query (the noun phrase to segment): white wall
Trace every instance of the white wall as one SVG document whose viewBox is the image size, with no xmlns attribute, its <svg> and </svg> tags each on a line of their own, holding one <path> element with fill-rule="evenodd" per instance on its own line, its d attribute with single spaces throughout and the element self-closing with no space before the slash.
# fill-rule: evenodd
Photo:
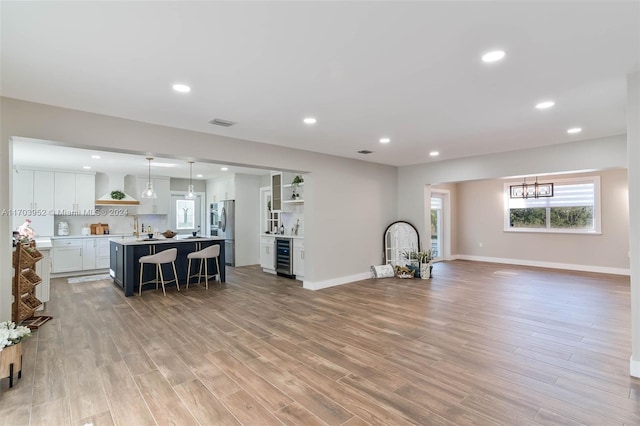
<svg viewBox="0 0 640 426">
<path fill-rule="evenodd" d="M 427 217 L 423 202 L 425 189 L 425 185 L 526 175 L 540 175 L 550 173 L 562 173 L 627 167 L 626 135 L 617 136 L 508 152 L 402 167 L 398 168 L 398 216 L 414 223 L 420 233 L 421 240 L 425 240 L 426 222 Z"/>
<path fill-rule="evenodd" d="M 561 178 L 596 175 L 601 177 L 601 234 L 563 234 L 504 232 L 504 180 L 488 180 L 465 182 L 457 184 L 458 194 L 458 255 L 464 258 L 505 261 L 518 264 L 563 265 L 569 269 L 576 269 L 616 273 L 628 273 L 629 267 L 627 178 L 626 169 L 614 169 L 603 172 L 557 176 Z M 545 183 L 553 179 L 546 178 Z"/>
<path fill-rule="evenodd" d="M 305 288 L 320 288 L 368 277 L 370 265 L 381 263 L 381 234 L 387 225 L 396 218 L 396 203 L 397 175 L 396 168 L 382 165 L 208 134 L 195 132 L 5 98 L 1 98 L 0 110 L 2 125 L 0 136 L 0 196 L 1 208 L 10 208 L 10 164 L 9 141 L 12 135 L 54 141 L 65 145 L 157 156 L 192 157 L 197 161 L 224 162 L 229 164 L 246 165 L 273 170 L 298 170 L 312 173 L 305 177 Z M 11 284 L 11 264 L 10 227 L 8 217 L 0 217 L 0 320 L 10 318 Z"/>
<path fill-rule="evenodd" d="M 236 234 L 236 266 L 259 264 L 259 194 L 260 176 L 241 174 L 234 174 L 235 186 L 235 218 L 236 226 L 235 230 Z"/>
</svg>

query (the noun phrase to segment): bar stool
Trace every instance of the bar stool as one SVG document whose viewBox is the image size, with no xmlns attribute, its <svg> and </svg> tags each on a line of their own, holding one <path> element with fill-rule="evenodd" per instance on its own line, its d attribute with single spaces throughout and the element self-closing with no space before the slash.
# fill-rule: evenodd
<svg viewBox="0 0 640 426">
<path fill-rule="evenodd" d="M 175 281 L 179 292 L 179 283 L 175 265 L 175 261 L 177 256 L 177 248 L 171 248 L 152 255 L 143 256 L 139 258 L 140 268 L 139 291 L 139 295 L 141 295 L 142 285 L 145 284 L 155 282 L 157 291 L 158 287 L 158 273 L 160 276 L 164 296 L 166 296 L 165 283 L 170 283 Z M 156 265 L 156 275 L 154 280 L 143 282 L 143 271 L 145 263 Z M 174 279 L 165 282 L 162 271 L 162 264 L 166 264 L 171 262 L 174 274 Z"/>
<path fill-rule="evenodd" d="M 203 264 L 204 264 L 205 274 L 204 273 L 206 288 L 208 290 L 208 278 L 218 275 L 218 282 L 221 282 L 220 275 L 220 267 L 219 263 L 220 245 L 216 244 L 195 252 L 192 252 L 187 255 L 188 260 L 187 287 L 188 289 L 190 278 L 197 276 L 198 278 L 198 284 L 200 284 L 202 275 Z M 216 266 L 217 267 L 216 274 L 208 275 L 208 264 L 207 260 L 211 258 L 215 258 Z M 192 259 L 200 259 L 200 263 L 198 273 L 193 275 L 190 274 Z"/>
</svg>

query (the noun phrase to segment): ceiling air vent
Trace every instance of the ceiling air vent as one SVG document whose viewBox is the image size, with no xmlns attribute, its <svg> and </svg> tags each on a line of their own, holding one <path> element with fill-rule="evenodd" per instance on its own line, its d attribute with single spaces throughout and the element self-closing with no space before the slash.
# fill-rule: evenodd
<svg viewBox="0 0 640 426">
<path fill-rule="evenodd" d="M 209 121 L 209 122 L 214 125 L 225 127 L 230 127 L 236 124 L 236 122 L 234 122 L 222 119 L 216 118 L 213 119 Z"/>
<path fill-rule="evenodd" d="M 367 150 L 361 150 L 356 152 L 359 152 L 357 153 L 364 154 L 369 154 L 373 153 L 373 151 Z"/>
</svg>

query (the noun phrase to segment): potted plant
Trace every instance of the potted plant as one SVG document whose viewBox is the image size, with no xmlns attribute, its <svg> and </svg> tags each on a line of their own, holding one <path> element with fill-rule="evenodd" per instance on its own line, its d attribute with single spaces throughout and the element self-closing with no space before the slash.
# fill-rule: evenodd
<svg viewBox="0 0 640 426">
<path fill-rule="evenodd" d="M 423 279 L 427 279 L 432 277 L 432 270 L 433 266 L 432 262 L 433 258 L 431 250 L 422 251 L 417 253 L 420 266 L 420 277 Z"/>
<path fill-rule="evenodd" d="M 300 194 L 297 192 L 299 185 L 303 183 L 304 181 L 303 177 L 300 175 L 296 175 L 293 180 L 291 185 L 293 189 L 292 198 L 294 200 L 299 198 Z"/>
</svg>

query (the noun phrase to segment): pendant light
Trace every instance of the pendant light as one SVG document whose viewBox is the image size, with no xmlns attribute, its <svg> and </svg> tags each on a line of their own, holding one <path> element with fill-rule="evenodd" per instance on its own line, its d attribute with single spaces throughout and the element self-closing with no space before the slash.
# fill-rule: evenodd
<svg viewBox="0 0 640 426">
<path fill-rule="evenodd" d="M 153 188 L 153 184 L 152 184 L 150 175 L 151 175 L 150 169 L 151 167 L 151 162 L 153 159 L 153 157 L 146 157 L 149 163 L 148 168 L 148 180 L 146 188 L 142 193 L 141 196 L 143 198 L 149 198 L 153 199 L 157 198 L 157 194 Z"/>
<path fill-rule="evenodd" d="M 188 190 L 184 197 L 185 199 L 189 199 L 190 200 L 195 199 L 194 187 L 192 183 L 192 166 L 194 162 L 193 161 L 189 161 L 190 167 L 190 174 L 189 181 Z"/>
</svg>

